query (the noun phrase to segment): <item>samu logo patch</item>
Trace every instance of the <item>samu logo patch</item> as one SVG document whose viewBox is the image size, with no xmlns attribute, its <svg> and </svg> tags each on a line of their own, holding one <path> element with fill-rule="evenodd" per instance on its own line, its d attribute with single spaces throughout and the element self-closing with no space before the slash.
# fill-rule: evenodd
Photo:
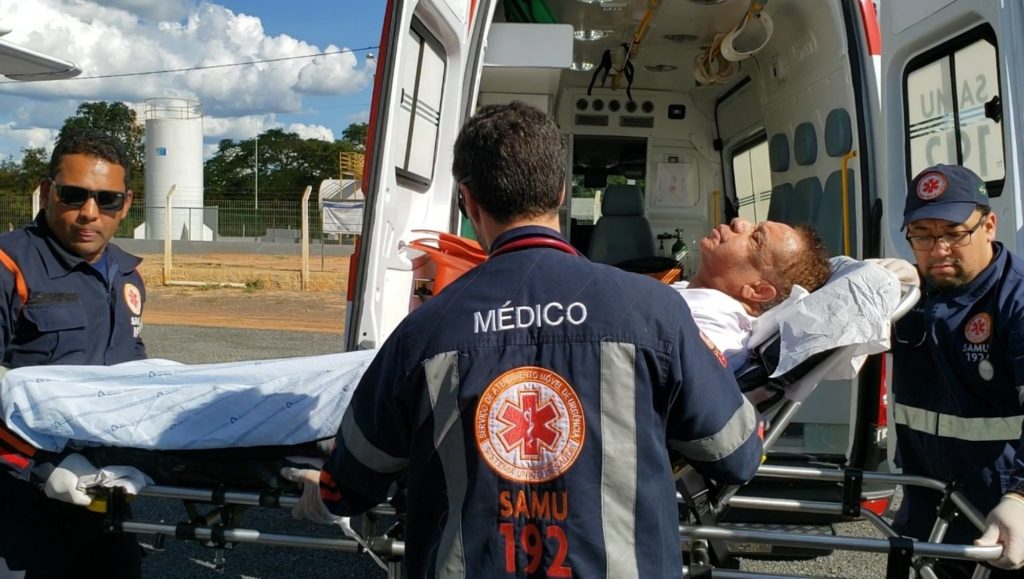
<svg viewBox="0 0 1024 579">
<path fill-rule="evenodd" d="M 504 479 L 524 483 L 541 483 L 554 479 L 568 471 L 577 459 L 584 445 L 586 424 L 582 405 L 579 398 L 571 386 L 555 372 L 539 367 L 525 366 L 506 372 L 493 381 L 482 394 L 474 418 L 474 427 L 478 449 L 485 462 Z"/>
</svg>

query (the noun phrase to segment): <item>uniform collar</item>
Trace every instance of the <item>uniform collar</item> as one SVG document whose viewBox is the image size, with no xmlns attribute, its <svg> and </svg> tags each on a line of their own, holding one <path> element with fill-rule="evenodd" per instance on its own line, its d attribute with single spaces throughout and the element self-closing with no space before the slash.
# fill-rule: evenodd
<svg viewBox="0 0 1024 579">
<path fill-rule="evenodd" d="M 961 305 L 969 305 L 974 303 L 985 294 L 996 284 L 1000 277 L 999 273 L 1005 268 L 1008 257 L 1008 253 L 1000 242 L 992 241 L 994 256 L 990 264 L 980 272 L 976 278 L 964 286 L 950 291 L 938 291 L 933 288 L 929 288 L 928 295 L 933 296 L 941 296 L 945 299 L 949 299 Z"/>
<path fill-rule="evenodd" d="M 54 279 L 61 277 L 82 264 L 90 265 L 82 257 L 70 252 L 61 245 L 46 222 L 45 211 L 40 211 L 37 215 L 33 224 L 29 229 L 32 234 L 38 237 L 41 241 L 37 246 L 37 250 L 49 278 Z M 117 271 L 123 275 L 131 272 L 141 263 L 141 259 L 125 252 L 112 243 L 108 243 L 104 251 L 107 255 L 109 271 Z"/>
<path fill-rule="evenodd" d="M 489 253 L 493 253 L 503 246 L 515 241 L 526 238 L 536 237 L 553 239 L 566 243 L 565 240 L 560 233 L 547 227 L 532 225 L 514 228 L 501 234 L 494 240 L 489 249 Z"/>
</svg>

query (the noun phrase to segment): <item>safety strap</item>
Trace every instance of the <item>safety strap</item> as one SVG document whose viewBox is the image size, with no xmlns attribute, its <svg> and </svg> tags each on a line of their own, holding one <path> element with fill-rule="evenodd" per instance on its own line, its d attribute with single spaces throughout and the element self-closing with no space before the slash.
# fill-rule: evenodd
<svg viewBox="0 0 1024 579">
<path fill-rule="evenodd" d="M 889 537 L 890 548 L 887 561 L 887 569 L 885 577 L 888 579 L 905 578 L 909 576 L 914 552 L 914 543 L 913 539 L 906 537 Z"/>
<path fill-rule="evenodd" d="M 860 501 L 862 493 L 863 477 L 863 470 L 854 468 L 847 468 L 844 472 L 844 479 L 842 487 L 842 511 L 844 516 L 860 516 Z"/>
</svg>

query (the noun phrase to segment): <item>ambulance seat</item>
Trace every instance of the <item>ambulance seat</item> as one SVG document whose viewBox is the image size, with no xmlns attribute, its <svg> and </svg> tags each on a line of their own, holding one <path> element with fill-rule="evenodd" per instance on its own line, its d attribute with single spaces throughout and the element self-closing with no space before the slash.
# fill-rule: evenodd
<svg viewBox="0 0 1024 579">
<path fill-rule="evenodd" d="M 641 190 L 636 185 L 610 185 L 605 189 L 601 204 L 601 217 L 594 226 L 587 256 L 594 262 L 610 264 L 616 264 L 633 259 L 657 255 L 653 232 L 644 214 L 644 199 Z"/>
</svg>

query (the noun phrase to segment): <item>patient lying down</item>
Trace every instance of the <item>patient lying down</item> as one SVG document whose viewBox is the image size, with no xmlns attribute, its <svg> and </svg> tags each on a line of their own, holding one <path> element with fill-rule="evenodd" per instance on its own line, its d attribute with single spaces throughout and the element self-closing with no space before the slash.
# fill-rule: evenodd
<svg viewBox="0 0 1024 579">
<path fill-rule="evenodd" d="M 9 371 L 0 384 L 0 404 L 7 429 L 35 448 L 54 454 L 87 446 L 119 447 L 142 451 L 175 451 L 292 445 L 333 438 L 351 393 L 375 353 L 371 350 L 313 357 L 187 366 L 158 359 L 113 366 L 47 366 Z M 818 287 L 829 274 L 829 263 L 819 263 L 820 244 L 813 232 L 773 223 L 751 224 L 738 219 L 728 226 L 721 226 L 701 241 L 702 264 L 688 288 L 682 291 L 700 328 L 730 357 L 730 366 L 738 367 L 737 354 L 746 359 L 748 344 L 760 344 L 767 335 L 780 334 L 784 357 L 777 370 L 779 374 L 818 352 L 849 344 L 864 344 L 863 354 L 887 349 L 889 318 L 899 298 L 899 283 L 892 274 L 874 265 L 836 257 L 834 278 L 822 289 L 809 295 L 793 286 Z M 786 304 L 771 308 L 793 292 Z"/>
<path fill-rule="evenodd" d="M 698 326 L 726 356 L 730 369 L 736 372 L 745 364 L 749 356 L 748 340 L 757 317 L 788 297 L 795 285 L 812 292 L 823 285 L 830 275 L 829 257 L 822 241 L 814 230 L 805 226 L 792 227 L 782 223 L 766 221 L 755 224 L 737 217 L 729 224 L 719 225 L 700 241 L 700 266 L 690 281 L 673 284 L 687 302 Z"/>
</svg>

